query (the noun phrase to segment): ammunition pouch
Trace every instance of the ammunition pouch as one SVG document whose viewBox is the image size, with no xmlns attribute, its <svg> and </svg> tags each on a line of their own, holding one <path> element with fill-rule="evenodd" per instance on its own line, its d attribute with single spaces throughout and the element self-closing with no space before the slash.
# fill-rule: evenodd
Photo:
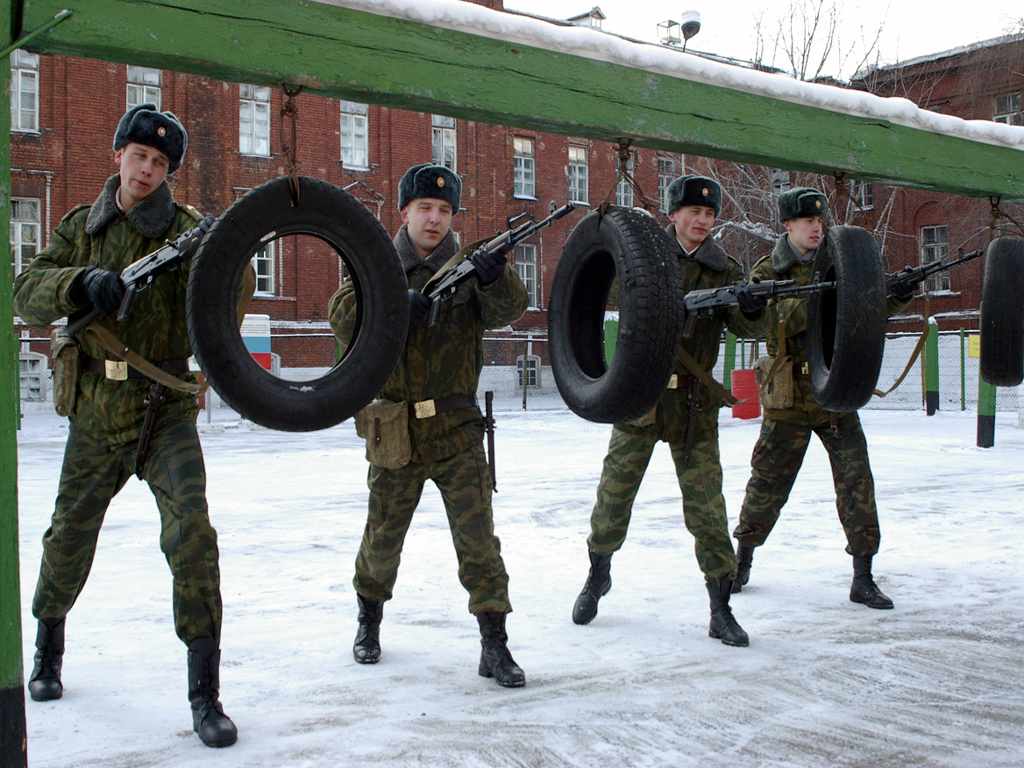
<svg viewBox="0 0 1024 768">
<path fill-rule="evenodd" d="M 768 377 L 775 363 L 776 358 L 771 356 L 762 356 L 757 359 L 754 365 L 756 382 L 761 386 L 760 393 L 760 399 L 763 407 L 767 409 L 788 409 L 794 405 L 794 389 L 793 366 L 787 359 L 778 368 L 769 381 Z"/>
<path fill-rule="evenodd" d="M 398 469 L 407 465 L 411 460 L 411 441 L 409 431 L 409 405 L 404 402 L 394 402 L 382 399 L 375 401 L 355 414 L 356 432 L 366 443 L 366 458 L 372 465 L 388 469 Z"/>
<path fill-rule="evenodd" d="M 50 343 L 50 355 L 52 367 L 52 391 L 54 407 L 58 415 L 65 417 L 74 413 L 77 396 L 77 386 L 80 364 L 80 349 L 75 339 L 68 335 L 66 328 L 61 327 L 53 330 Z"/>
</svg>

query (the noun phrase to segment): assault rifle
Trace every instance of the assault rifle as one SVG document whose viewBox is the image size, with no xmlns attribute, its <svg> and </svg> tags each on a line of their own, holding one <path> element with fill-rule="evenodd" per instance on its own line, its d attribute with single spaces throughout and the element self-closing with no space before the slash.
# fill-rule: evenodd
<svg viewBox="0 0 1024 768">
<path fill-rule="evenodd" d="M 120 273 L 120 279 L 125 288 L 125 293 L 117 313 L 117 322 L 125 322 L 136 294 L 151 288 L 155 278 L 178 264 L 192 257 L 198 249 L 203 238 L 216 219 L 213 215 L 208 215 L 198 225 L 181 234 L 173 241 L 168 240 L 165 245 L 131 264 Z M 91 306 L 77 311 L 69 317 L 67 332 L 70 337 L 75 335 L 102 313 L 98 308 Z"/>
<path fill-rule="evenodd" d="M 896 283 L 903 283 L 917 285 L 924 281 L 927 277 L 942 271 L 948 270 L 955 266 L 962 264 L 979 257 L 983 254 L 983 250 L 977 250 L 964 256 L 962 247 L 959 250 L 960 258 L 950 262 L 946 262 L 940 259 L 919 267 L 913 268 L 908 266 L 897 272 L 887 275 L 886 280 L 887 295 L 891 295 L 893 287 Z"/>
<path fill-rule="evenodd" d="M 686 294 L 683 299 L 686 315 L 682 338 L 691 338 L 698 319 L 710 317 L 714 309 L 738 304 L 737 294 L 738 288 L 748 288 L 751 295 L 767 298 L 786 298 L 835 288 L 836 282 L 819 282 L 817 273 L 812 283 L 804 286 L 797 286 L 794 280 L 761 280 L 755 276 L 749 283 L 738 283 L 718 288 L 695 290 Z"/>
<path fill-rule="evenodd" d="M 480 253 L 508 255 L 517 244 L 529 238 L 575 209 L 576 204 L 570 203 L 556 210 L 554 201 L 550 207 L 550 216 L 540 221 L 530 221 L 514 229 L 510 229 L 503 233 L 499 232 L 495 237 L 485 242 L 450 269 L 443 272 L 436 280 L 432 278 L 425 287 L 425 294 L 432 303 L 428 321 L 428 328 L 436 325 L 441 302 L 449 300 L 455 295 L 459 287 L 476 274 L 473 258 Z M 507 221 L 509 227 L 520 218 L 531 215 L 524 213 Z"/>
</svg>

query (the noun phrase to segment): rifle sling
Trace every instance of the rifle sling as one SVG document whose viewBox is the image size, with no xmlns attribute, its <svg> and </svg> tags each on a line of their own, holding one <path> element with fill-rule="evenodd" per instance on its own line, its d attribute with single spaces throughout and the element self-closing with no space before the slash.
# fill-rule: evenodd
<svg viewBox="0 0 1024 768">
<path fill-rule="evenodd" d="M 166 373 L 134 352 L 110 332 L 94 321 L 87 325 L 83 332 L 118 359 L 124 361 L 153 381 L 176 390 L 187 392 L 193 394 L 200 394 L 208 389 L 208 385 L 193 384 Z"/>
<path fill-rule="evenodd" d="M 684 348 L 680 347 L 678 359 L 690 373 L 719 397 L 731 406 L 747 402 L 759 396 L 761 392 L 769 385 L 772 379 L 785 362 L 790 359 L 785 353 L 786 346 L 785 342 L 784 323 L 780 320 L 777 327 L 779 346 L 778 353 L 772 366 L 766 376 L 765 381 L 753 395 L 742 400 L 737 399 L 729 392 L 707 372 L 703 370 Z"/>
</svg>

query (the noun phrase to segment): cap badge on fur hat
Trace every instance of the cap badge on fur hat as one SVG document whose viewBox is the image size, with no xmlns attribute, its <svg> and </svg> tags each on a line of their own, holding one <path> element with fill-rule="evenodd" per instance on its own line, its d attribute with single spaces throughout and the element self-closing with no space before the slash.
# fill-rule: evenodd
<svg viewBox="0 0 1024 768">
<path fill-rule="evenodd" d="M 705 186 L 702 190 L 702 192 L 703 196 L 707 197 L 710 193 L 709 194 L 709 189 Z"/>
<path fill-rule="evenodd" d="M 439 176 L 437 179 L 437 185 L 439 188 L 443 188 L 445 186 L 445 182 L 443 177 Z"/>
</svg>

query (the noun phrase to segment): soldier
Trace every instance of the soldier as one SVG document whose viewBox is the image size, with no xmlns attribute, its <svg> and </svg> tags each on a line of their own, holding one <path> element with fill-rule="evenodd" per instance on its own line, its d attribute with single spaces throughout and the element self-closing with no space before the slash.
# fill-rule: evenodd
<svg viewBox="0 0 1024 768">
<path fill-rule="evenodd" d="M 149 484 L 161 516 L 161 546 L 172 572 L 175 631 L 187 647 L 188 684 L 194 730 L 208 747 L 227 747 L 237 740 L 237 730 L 218 702 L 219 648 L 222 615 L 216 533 L 208 517 L 203 458 L 196 427 L 198 401 L 193 393 L 170 389 L 155 399 L 156 417 L 148 436 L 142 431 L 148 402 L 154 399 L 153 382 L 116 360 L 90 336 L 79 334 L 81 353 L 78 380 L 69 382 L 75 393 L 57 499 L 50 526 L 43 536 L 43 555 L 32 608 L 38 622 L 35 661 L 27 689 L 36 702 L 62 698 L 61 674 L 66 617 L 87 581 L 106 508 L 134 472 Z M 44 327 L 91 304 L 104 313 L 96 321 L 138 354 L 171 375 L 192 383 L 185 305 L 188 265 L 181 265 L 156 278 L 152 288 L 136 297 L 126 321 L 119 324 L 114 317 L 125 291 L 119 271 L 198 223 L 201 217 L 193 207 L 175 203 L 165 177 L 181 166 L 187 144 L 187 133 L 175 115 L 148 103 L 133 108 L 120 119 L 112 144 L 118 172 L 108 179 L 94 205 L 77 206 L 62 219 L 51 242 L 14 282 L 14 310 L 33 327 Z M 246 303 L 254 287 L 247 284 Z"/>
<path fill-rule="evenodd" d="M 445 167 L 425 164 L 411 167 L 400 180 L 398 205 L 404 222 L 393 239 L 408 278 L 410 325 L 405 349 L 397 368 L 371 408 L 391 402 L 397 425 L 393 443 L 404 447 L 402 459 L 395 461 L 371 458 L 368 474 L 369 511 L 353 579 L 358 605 L 358 630 L 353 649 L 355 662 L 372 665 L 380 660 L 379 630 L 384 602 L 392 598 L 403 542 L 427 479 L 432 480 L 442 494 L 459 563 L 459 579 L 470 595 L 469 611 L 478 617 L 482 648 L 478 673 L 506 687 L 523 686 L 526 678 L 506 647 L 505 615 L 511 611 L 507 587 L 508 578 L 493 527 L 491 479 L 483 447 L 484 424 L 475 396 L 483 359 L 482 338 L 485 330 L 510 324 L 520 318 L 528 306 L 528 294 L 518 274 L 503 255 L 474 256 L 476 277 L 461 285 L 455 296 L 442 304 L 436 326 L 430 328 L 424 319 L 430 303 L 420 289 L 460 248 L 449 224 L 459 208 L 462 187 L 459 177 Z M 345 282 L 331 299 L 329 316 L 334 334 L 345 344 L 351 339 L 357 313 L 353 282 Z M 370 419 L 368 443 L 374 443 L 373 429 L 382 429 L 379 419 Z"/>
<path fill-rule="evenodd" d="M 733 616 L 728 602 L 737 564 L 728 531 L 718 441 L 718 413 L 723 401 L 700 382 L 680 360 L 659 405 L 649 414 L 633 423 L 614 424 L 591 518 L 592 531 L 588 539 L 591 568 L 584 587 L 574 605 L 572 617 L 576 624 L 588 624 L 597 614 L 598 600 L 611 589 L 610 558 L 624 543 L 634 501 L 657 441 L 668 441 L 682 494 L 684 522 L 695 539 L 696 558 L 705 578 L 711 606 L 710 636 L 732 646 L 748 646 L 748 637 Z M 689 175 L 675 179 L 668 188 L 670 231 L 679 243 L 679 258 L 685 292 L 726 286 L 743 280 L 743 270 L 709 235 L 721 207 L 721 187 L 711 178 Z M 681 354 L 689 354 L 703 371 L 710 372 L 717 360 L 723 326 L 742 336 L 753 336 L 766 301 L 741 289 L 738 294 L 740 305 L 716 310 L 711 318 L 697 322 L 693 336 L 683 341 Z"/>
<path fill-rule="evenodd" d="M 763 545 L 791 491 L 813 431 L 819 437 L 829 455 L 835 484 L 837 510 L 848 541 L 846 551 L 853 556 L 854 576 L 849 600 L 878 609 L 891 609 L 894 603 L 874 584 L 871 571 L 872 559 L 879 549 L 880 532 L 866 442 L 857 413 L 831 413 L 818 406 L 811 391 L 805 337 L 807 322 L 807 297 L 773 300 L 765 323 L 784 323 L 785 353 L 792 357 L 793 401 L 789 408 L 765 408 L 761 432 L 753 451 L 751 477 L 747 485 L 739 521 L 733 533 L 737 540 L 738 574 L 732 589 L 738 593 L 749 580 L 754 548 Z M 769 280 L 793 280 L 800 286 L 812 282 L 814 254 L 824 234 L 827 200 L 819 190 L 801 187 L 788 190 L 779 196 L 779 213 L 787 232 L 779 238 L 771 253 L 756 264 L 751 274 Z M 886 311 L 890 317 L 905 308 L 913 294 L 914 285 L 900 282 L 892 288 Z M 779 354 L 777 336 L 770 330 L 766 332 L 769 356 Z"/>
</svg>

